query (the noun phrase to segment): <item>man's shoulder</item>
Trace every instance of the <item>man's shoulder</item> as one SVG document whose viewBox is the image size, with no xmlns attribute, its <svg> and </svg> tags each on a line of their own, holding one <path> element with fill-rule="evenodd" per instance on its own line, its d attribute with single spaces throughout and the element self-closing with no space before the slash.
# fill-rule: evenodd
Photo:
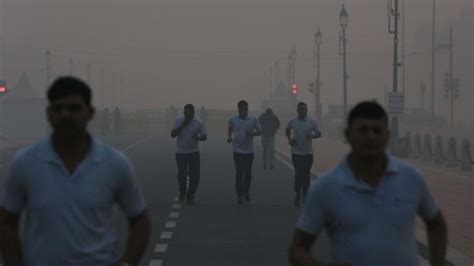
<svg viewBox="0 0 474 266">
<path fill-rule="evenodd" d="M 400 159 L 393 156 L 390 156 L 390 160 L 392 164 L 394 164 L 398 173 L 398 177 L 408 182 L 413 183 L 413 181 L 422 182 L 424 182 L 425 177 L 424 176 L 424 175 L 420 169 L 414 165 Z"/>
<path fill-rule="evenodd" d="M 43 149 L 45 145 L 44 140 L 38 142 L 19 149 L 20 150 L 16 151 L 11 163 L 13 165 L 21 162 L 30 161 L 36 161 L 38 156 L 44 153 Z"/>
<path fill-rule="evenodd" d="M 97 146 L 98 146 L 99 151 L 103 161 L 107 161 L 112 162 L 117 166 L 120 165 L 124 166 L 128 166 L 130 162 L 128 158 L 125 154 L 124 152 L 109 145 L 101 142 L 98 142 Z"/>
</svg>

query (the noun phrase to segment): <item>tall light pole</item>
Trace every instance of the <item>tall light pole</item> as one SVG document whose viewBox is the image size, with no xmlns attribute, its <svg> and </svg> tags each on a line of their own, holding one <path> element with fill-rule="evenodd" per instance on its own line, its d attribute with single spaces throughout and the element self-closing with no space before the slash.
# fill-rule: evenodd
<svg viewBox="0 0 474 266">
<path fill-rule="evenodd" d="M 339 35 L 339 53 L 343 58 L 343 118 L 342 118 L 344 122 L 347 116 L 347 81 L 348 77 L 347 73 L 346 50 L 346 41 L 347 43 L 346 34 L 346 30 L 348 22 L 348 14 L 344 6 L 343 4 L 339 15 L 340 25 L 340 26 L 342 30 L 342 34 Z"/>
<path fill-rule="evenodd" d="M 45 70 L 46 74 L 46 90 L 48 89 L 51 83 L 52 71 L 52 55 L 50 49 L 47 49 L 46 53 L 45 51 L 46 66 Z"/>
<path fill-rule="evenodd" d="M 400 15 L 399 4 L 399 0 L 394 0 L 394 6 L 389 8 L 391 8 L 389 18 L 389 33 L 393 34 L 394 38 L 393 42 L 394 44 L 393 57 L 393 61 L 392 65 L 393 69 L 393 91 L 392 91 L 394 95 L 398 93 L 398 70 L 401 65 L 398 60 L 398 52 L 399 30 L 399 23 Z M 395 149 L 399 148 L 398 147 L 399 137 L 399 121 L 396 113 L 391 113 L 391 133 L 393 138 L 395 142 Z M 394 19 L 394 24 L 392 30 L 391 21 L 391 17 L 395 18 Z M 402 109 L 398 111 L 403 111 Z M 396 153 L 398 151 L 393 151 Z"/>
<path fill-rule="evenodd" d="M 297 54 L 295 48 L 293 48 L 289 56 L 290 70 L 289 72 L 290 76 L 289 78 L 290 84 L 288 84 L 291 90 L 291 86 L 296 83 L 296 70 L 295 72 L 296 58 Z"/>
<path fill-rule="evenodd" d="M 436 0 L 432 0 L 432 13 L 433 11 L 432 18 L 432 48 L 431 53 L 432 57 L 431 76 L 431 116 L 434 121 L 434 116 L 435 96 L 435 54 L 436 46 L 435 48 L 436 28 Z"/>
<path fill-rule="evenodd" d="M 71 56 L 69 59 L 69 75 L 73 75 L 74 73 L 74 62 Z"/>
<path fill-rule="evenodd" d="M 460 97 L 460 89 L 459 91 L 460 84 L 460 80 L 454 78 L 453 73 L 453 51 L 454 47 L 453 36 L 453 30 L 452 25 L 449 30 L 449 44 L 439 45 L 436 49 L 445 49 L 449 50 L 449 73 L 445 73 L 444 85 L 444 89 L 445 93 L 444 95 L 450 102 L 450 124 L 451 128 L 454 128 L 454 101 Z"/>
<path fill-rule="evenodd" d="M 320 79 L 320 49 L 322 42 L 322 35 L 319 26 L 315 35 L 315 47 L 316 45 L 315 53 L 316 61 L 315 59 L 316 75 L 314 88 L 315 106 L 315 118 L 321 120 L 321 115 L 322 111 L 320 97 L 321 80 Z"/>
</svg>

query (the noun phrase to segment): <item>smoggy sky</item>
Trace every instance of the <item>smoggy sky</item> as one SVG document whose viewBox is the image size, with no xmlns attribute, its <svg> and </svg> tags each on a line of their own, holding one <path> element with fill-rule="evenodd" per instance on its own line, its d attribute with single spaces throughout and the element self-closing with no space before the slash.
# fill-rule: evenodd
<svg viewBox="0 0 474 266">
<path fill-rule="evenodd" d="M 323 34 L 321 79 L 323 83 L 321 98 L 324 104 L 339 103 L 342 97 L 341 58 L 338 54 L 339 12 L 343 1 L 259 0 L 250 1 L 244 0 L 113 1 L 43 0 L 3 1 L 1 9 L 4 50 L 3 71 L 10 83 L 14 83 L 22 71 L 27 71 L 40 94 L 45 85 L 44 54 L 49 47 L 53 55 L 53 72 L 57 75 L 68 74 L 68 58 L 74 59 L 74 73 L 86 79 L 86 65 L 90 63 L 90 82 L 96 92 L 96 105 L 113 106 L 113 77 L 115 72 L 117 89 L 116 102 L 124 107 L 162 107 L 172 104 L 181 105 L 188 102 L 220 108 L 232 107 L 243 97 L 255 106 L 269 92 L 263 90 L 263 73 L 279 59 L 281 72 L 285 75 L 288 54 L 293 46 L 297 49 L 296 79 L 300 89 L 299 100 L 313 102 L 311 95 L 306 92 L 306 84 L 314 79 L 313 56 L 313 35 L 319 26 Z M 391 89 L 392 36 L 387 33 L 387 2 L 378 0 L 346 0 L 346 6 L 349 13 L 348 40 L 349 102 L 370 98 L 377 98 L 383 101 L 385 84 Z M 473 58 L 472 18 L 461 20 L 462 12 L 472 12 L 472 1 L 456 0 L 438 0 L 438 42 L 445 42 L 448 24 L 456 24 L 462 33 L 455 35 L 458 74 L 469 87 L 457 108 L 472 116 L 473 88 Z M 406 4 L 406 51 L 429 50 L 431 46 L 431 0 L 408 0 Z M 430 54 L 407 58 L 406 94 L 408 107 L 419 107 L 419 81 L 424 79 L 429 86 Z M 438 56 L 437 91 L 438 112 L 446 111 L 447 105 L 441 94 L 442 75 L 446 70 L 448 53 L 440 52 Z M 101 91 L 100 80 L 102 69 L 104 73 L 105 91 Z"/>
</svg>

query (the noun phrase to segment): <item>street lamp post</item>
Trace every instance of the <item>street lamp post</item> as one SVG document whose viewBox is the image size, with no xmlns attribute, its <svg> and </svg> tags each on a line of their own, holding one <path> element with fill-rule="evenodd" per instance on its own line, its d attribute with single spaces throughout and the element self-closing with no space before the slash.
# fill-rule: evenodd
<svg viewBox="0 0 474 266">
<path fill-rule="evenodd" d="M 316 44 L 315 54 L 316 60 L 315 64 L 316 70 L 316 76 L 314 88 L 315 106 L 315 113 L 316 117 L 314 118 L 321 120 L 321 115 L 322 111 L 320 97 L 321 80 L 320 79 L 320 47 L 322 43 L 322 34 L 319 28 L 319 26 L 315 35 L 315 46 Z"/>
<path fill-rule="evenodd" d="M 46 85 L 45 87 L 46 91 L 49 87 L 51 83 L 52 71 L 52 55 L 50 50 L 48 48 L 45 54 L 46 64 L 46 70 L 45 68 L 46 76 Z"/>
<path fill-rule="evenodd" d="M 339 38 L 339 53 L 343 58 L 343 118 L 344 122 L 347 116 L 347 81 L 348 77 L 347 73 L 346 52 L 346 41 L 347 43 L 346 34 L 346 30 L 348 22 L 348 14 L 344 6 L 343 4 L 339 15 L 340 25 L 340 26 L 342 30 L 342 36 L 340 33 Z M 342 43 L 342 47 L 341 49 L 341 45 Z"/>
</svg>

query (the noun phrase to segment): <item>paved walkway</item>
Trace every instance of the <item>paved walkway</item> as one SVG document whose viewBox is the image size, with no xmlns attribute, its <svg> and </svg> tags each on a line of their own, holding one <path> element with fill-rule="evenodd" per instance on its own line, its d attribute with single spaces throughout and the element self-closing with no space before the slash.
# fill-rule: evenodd
<svg viewBox="0 0 474 266">
<path fill-rule="evenodd" d="M 474 265 L 474 172 L 464 172 L 457 170 L 449 169 L 442 166 L 436 166 L 431 163 L 426 163 L 416 160 L 407 160 L 414 164 L 424 173 L 428 183 L 448 222 L 450 252 L 448 256 L 455 265 Z M 317 174 L 328 170 L 334 167 L 343 157 L 349 150 L 348 145 L 339 141 L 324 138 L 316 141 L 314 145 L 315 153 L 315 159 L 313 170 Z M 291 152 L 285 137 L 277 138 L 276 148 L 281 154 L 289 155 Z M 423 222 L 417 221 L 419 242 L 426 244 Z M 318 156 L 318 154 L 324 154 L 324 156 Z"/>
</svg>

